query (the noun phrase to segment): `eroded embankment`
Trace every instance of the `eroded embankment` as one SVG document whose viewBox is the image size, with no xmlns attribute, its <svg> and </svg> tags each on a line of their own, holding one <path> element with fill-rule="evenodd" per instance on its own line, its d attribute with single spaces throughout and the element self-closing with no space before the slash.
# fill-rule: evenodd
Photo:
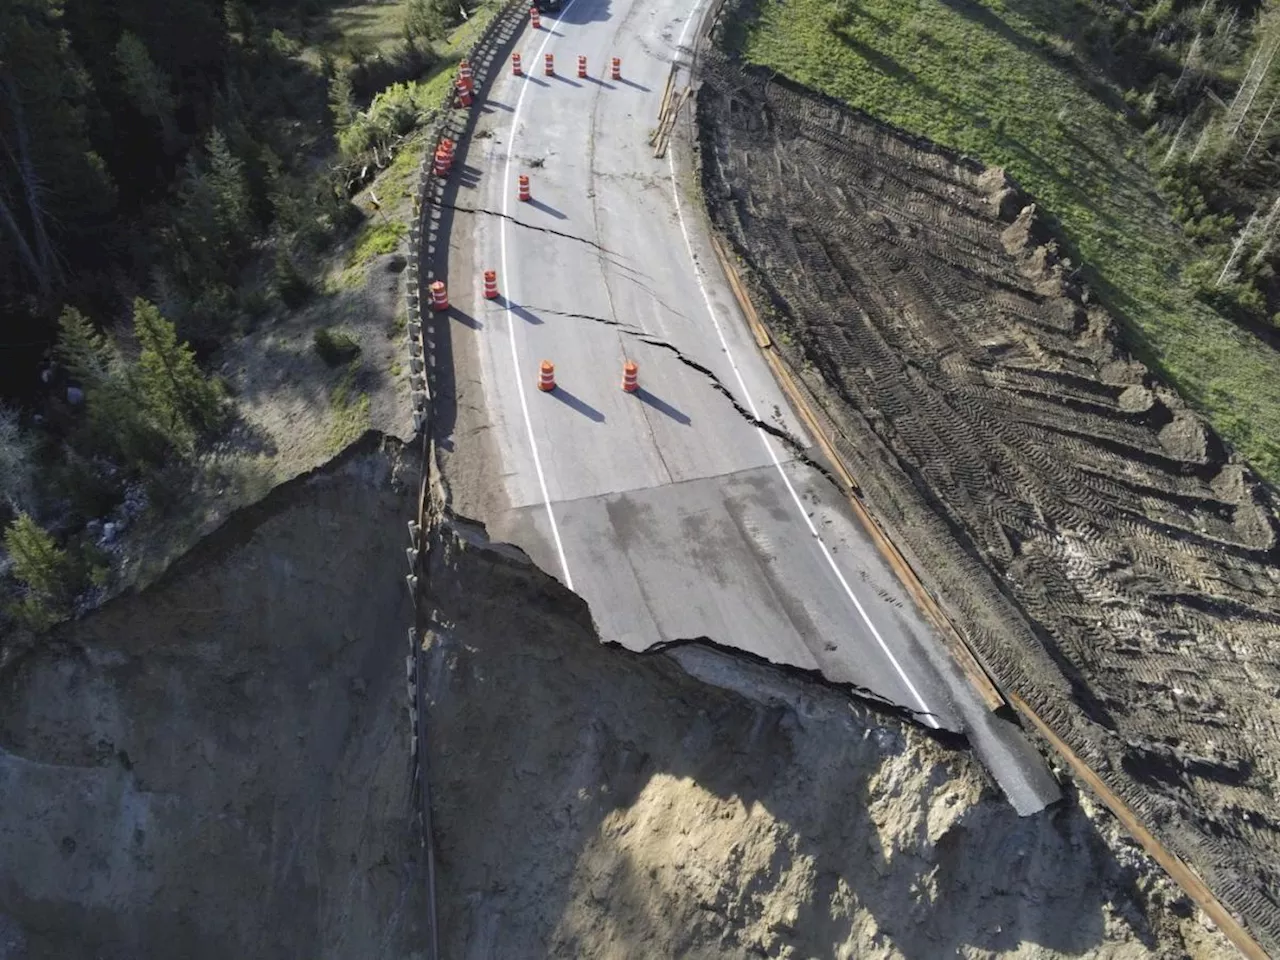
<svg viewBox="0 0 1280 960">
<path fill-rule="evenodd" d="M 421 669 L 429 719 L 427 741 L 436 831 L 442 956 L 459 958 L 808 957 L 1225 957 L 1232 951 L 1191 916 L 1196 912 L 1129 842 L 1117 837 L 1105 813 L 1091 823 L 1074 794 L 1051 811 L 1020 819 L 989 783 L 968 752 L 947 750 L 911 723 L 870 710 L 837 691 L 696 643 L 669 653 L 636 654 L 600 643 L 583 602 L 508 548 L 491 549 L 469 524 L 462 539 L 445 522 L 430 552 L 435 627 Z"/>
<path fill-rule="evenodd" d="M 1280 503 L 1177 396 L 1124 350 L 1115 321 L 1074 281 L 1024 195 L 1001 174 L 894 131 L 810 92 L 711 55 L 707 57 L 698 108 L 703 182 L 714 220 L 746 263 L 774 338 L 843 434 L 840 444 L 868 502 L 996 675 L 1046 717 L 1274 949 L 1280 948 L 1280 802 L 1274 790 L 1280 771 L 1280 571 L 1276 566 Z"/>
<path fill-rule="evenodd" d="M 378 453 L 373 435 L 367 443 L 235 515 L 144 592 L 119 598 L 56 634 L 5 671 L 0 685 L 0 957 L 82 958 L 417 957 L 425 942 L 419 838 L 412 810 L 404 654 L 411 609 L 405 585 L 405 519 L 416 512 L 417 468 L 400 463 L 397 443 Z"/>
</svg>

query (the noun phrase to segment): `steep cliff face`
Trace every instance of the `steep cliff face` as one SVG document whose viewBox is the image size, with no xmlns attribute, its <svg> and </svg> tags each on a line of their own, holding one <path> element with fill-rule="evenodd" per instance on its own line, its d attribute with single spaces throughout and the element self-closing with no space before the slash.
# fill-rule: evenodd
<svg viewBox="0 0 1280 960">
<path fill-rule="evenodd" d="M 412 477 L 397 491 L 395 462 L 380 453 L 357 454 L 273 492 L 261 505 L 238 514 L 141 595 L 123 597 L 61 632 L 49 646 L 22 659 L 0 682 L 0 957 L 20 958 L 414 957 L 424 941 L 417 840 L 411 815 L 409 749 L 403 662 L 410 611 L 404 580 L 405 519 L 412 514 Z"/>
</svg>

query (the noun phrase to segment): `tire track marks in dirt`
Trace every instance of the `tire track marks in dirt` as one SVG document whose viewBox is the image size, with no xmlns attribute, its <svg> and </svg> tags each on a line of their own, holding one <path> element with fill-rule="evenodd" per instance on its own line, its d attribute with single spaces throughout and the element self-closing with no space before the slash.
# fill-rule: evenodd
<svg viewBox="0 0 1280 960">
<path fill-rule="evenodd" d="M 1004 174 L 905 135 L 793 85 L 742 69 L 713 52 L 705 54 L 698 107 L 703 185 L 713 219 L 748 266 L 776 342 L 837 420 L 864 493 L 980 652 L 991 672 L 1031 702 L 1180 855 L 1194 865 L 1270 949 L 1280 953 L 1280 734 L 1280 503 L 1177 396 L 1124 351 L 1117 323 L 1080 288 L 1028 200 Z"/>
</svg>

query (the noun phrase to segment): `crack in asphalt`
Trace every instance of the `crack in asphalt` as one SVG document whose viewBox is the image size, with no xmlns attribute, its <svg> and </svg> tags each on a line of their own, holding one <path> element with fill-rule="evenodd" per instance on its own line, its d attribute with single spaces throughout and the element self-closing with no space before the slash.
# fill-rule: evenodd
<svg viewBox="0 0 1280 960">
<path fill-rule="evenodd" d="M 841 484 L 829 469 L 812 458 L 798 439 L 782 428 L 754 416 L 712 370 L 688 356 L 677 346 L 665 340 L 654 337 L 633 325 L 614 319 L 525 305 L 525 309 L 535 313 L 591 321 L 619 329 L 643 343 L 670 351 L 680 362 L 703 375 L 714 390 L 723 395 L 743 419 L 749 424 L 768 433 L 784 445 L 796 459 L 818 472 L 838 489 L 842 490 Z"/>
<path fill-rule="evenodd" d="M 551 228 L 532 224 L 505 213 L 484 208 L 470 207 L 444 203 L 432 204 L 440 209 L 461 213 L 476 215 L 485 215 L 506 220 L 520 227 L 575 241 L 591 247 L 612 258 L 620 258 L 622 255 L 608 249 L 595 241 Z"/>
</svg>

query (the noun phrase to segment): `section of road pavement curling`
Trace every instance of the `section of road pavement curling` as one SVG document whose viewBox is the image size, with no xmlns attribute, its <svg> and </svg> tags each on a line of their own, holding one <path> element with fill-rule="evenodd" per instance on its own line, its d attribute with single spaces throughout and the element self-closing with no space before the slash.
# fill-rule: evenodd
<svg viewBox="0 0 1280 960">
<path fill-rule="evenodd" d="M 715 220 L 742 259 L 775 340 L 841 434 L 840 448 L 867 501 L 997 677 L 1032 706 L 1138 814 L 1164 844 L 1188 861 L 1269 950 L 1280 949 L 1280 804 L 1274 787 L 1280 763 L 1277 644 L 1280 634 L 1280 501 L 1156 375 L 1125 352 L 1117 324 L 1075 281 L 1028 198 L 1002 174 L 905 135 L 764 72 L 749 72 L 709 54 L 698 104 L 704 189 Z"/>
<path fill-rule="evenodd" d="M 476 101 L 477 127 L 459 148 L 465 166 L 443 201 L 452 226 L 446 262 L 432 265 L 449 279 L 450 309 L 435 316 L 438 380 L 434 428 L 448 487 L 462 497 L 457 509 L 483 521 L 494 539 L 510 542 L 586 600 L 602 637 L 636 651 L 703 636 L 775 663 L 806 669 L 897 704 L 928 727 L 967 734 L 1018 809 L 1029 814 L 1058 798 L 1057 787 L 1013 723 L 992 714 L 965 678 L 848 506 L 764 361 L 723 277 L 709 272 L 716 262 L 700 220 L 687 214 L 677 192 L 673 165 L 647 144 L 673 60 L 691 30 L 696 4 L 575 0 L 516 39 L 523 73 L 502 71 Z M 485 273 L 493 272 L 498 295 L 484 297 Z M 635 390 L 623 388 L 627 363 L 635 364 Z M 549 76 L 541 67 L 550 52 L 559 70 Z M 588 77 L 575 75 L 579 55 L 587 57 Z M 611 58 L 620 59 L 621 80 L 611 79 Z"/>
<path fill-rule="evenodd" d="M 432 553 L 431 579 L 437 629 L 427 640 L 422 679 L 430 717 L 427 745 L 437 833 L 441 954 L 461 960 L 544 958 L 883 958 L 1184 958 L 1226 960 L 1233 951 L 1136 847 L 1119 836 L 1104 810 L 1092 821 L 1078 796 L 1032 817 L 1018 818 L 965 751 L 947 751 L 917 726 L 852 703 L 841 693 L 712 647 L 689 643 L 666 653 L 638 654 L 600 643 L 583 602 L 509 548 L 493 549 L 469 526 L 461 539 L 446 524 Z"/>
<path fill-rule="evenodd" d="M 278 487 L 257 505 L 237 513 L 143 592 L 112 601 L 4 669 L 0 686 L 0 956 L 17 960 L 135 960 L 139 958 L 420 958 L 426 938 L 419 837 L 413 818 L 404 664 L 405 632 L 412 613 L 404 581 L 405 518 L 415 514 L 418 468 L 364 445 L 311 474 Z"/>
</svg>

